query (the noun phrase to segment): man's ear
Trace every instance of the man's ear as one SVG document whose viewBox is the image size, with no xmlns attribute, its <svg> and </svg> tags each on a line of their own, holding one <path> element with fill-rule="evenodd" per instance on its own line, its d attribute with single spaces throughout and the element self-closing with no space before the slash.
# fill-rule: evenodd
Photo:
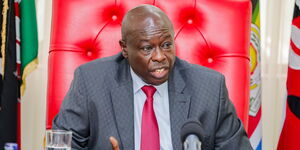
<svg viewBox="0 0 300 150">
<path fill-rule="evenodd" d="M 126 44 L 127 43 L 123 40 L 119 40 L 119 44 L 122 50 L 122 54 L 124 58 L 128 58 L 128 52 Z"/>
</svg>

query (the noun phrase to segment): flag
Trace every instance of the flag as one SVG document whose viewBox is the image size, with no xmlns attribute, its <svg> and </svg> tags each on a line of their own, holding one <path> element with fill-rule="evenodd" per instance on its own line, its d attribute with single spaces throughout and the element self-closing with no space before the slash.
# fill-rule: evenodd
<svg viewBox="0 0 300 150">
<path fill-rule="evenodd" d="M 16 45 L 18 54 L 17 61 L 17 75 L 21 82 L 20 92 L 21 90 L 21 96 L 24 94 L 26 85 L 26 77 L 37 67 L 38 61 L 37 57 L 38 53 L 38 41 L 37 22 L 36 17 L 35 0 L 15 0 L 16 16 L 15 15 L 16 23 Z M 18 104 L 18 125 L 17 123 L 18 129 L 18 137 L 17 139 L 19 147 L 19 150 L 21 150 L 21 113 L 21 99 L 19 99 Z"/>
<path fill-rule="evenodd" d="M 20 29 L 21 35 L 21 70 L 22 80 L 21 91 L 21 95 L 23 95 L 25 90 L 26 84 L 26 78 L 28 75 L 30 73 L 37 67 L 38 61 L 37 57 L 38 53 L 38 39 L 37 24 L 36 17 L 35 0 L 18 0 L 22 2 L 20 2 L 20 23 L 21 31 Z"/>
<path fill-rule="evenodd" d="M 1 9 L 2 15 L 0 15 L 1 23 L 1 34 L 0 75 L 0 145 L 0 149 L 3 149 L 5 142 L 18 142 L 20 150 L 21 149 L 20 144 L 21 131 L 20 130 L 21 126 L 20 93 L 20 88 L 23 95 L 26 83 L 25 81 L 26 77 L 37 65 L 38 40 L 37 35 L 37 23 L 36 21 L 35 0 L 25 0 L 21 2 L 21 0 L 3 0 L 1 4 Z"/>
<path fill-rule="evenodd" d="M 286 87 L 287 85 L 287 97 L 285 101 L 284 122 L 279 141 L 277 148 L 277 150 L 299 150 L 300 146 L 300 141 L 299 143 L 300 135 L 300 0 L 296 0 L 295 4 L 294 13 L 292 24 L 291 36 L 289 54 L 289 60 L 287 78 Z"/>
<path fill-rule="evenodd" d="M 16 59 L 17 65 L 17 75 L 19 83 L 19 87 L 21 84 L 21 61 L 20 40 L 20 11 L 19 6 L 20 0 L 16 0 L 14 1 L 15 11 L 15 22 L 16 34 L 16 49 L 17 55 Z M 18 113 L 17 122 L 17 139 L 18 149 L 21 150 L 21 106 L 20 99 L 21 101 L 20 91 L 19 94 L 17 106 L 17 115 Z"/>
<path fill-rule="evenodd" d="M 260 47 L 261 49 L 260 42 L 260 19 L 259 0 L 252 0 L 252 18 L 251 29 L 250 50 L 250 74 L 251 72 L 250 79 L 250 97 L 249 112 L 249 116 L 248 133 L 250 140 L 250 142 L 254 150 L 261 150 L 262 148 L 262 130 L 261 109 L 261 87 L 262 89 L 261 82 L 261 68 Z"/>
<path fill-rule="evenodd" d="M 2 11 L 1 20 L 1 58 L 0 64 L 1 62 L 0 69 L 0 149 L 3 149 L 6 142 L 17 142 L 17 104 L 19 93 L 19 83 L 17 75 L 17 70 L 16 59 L 17 55 L 16 48 L 16 32 L 15 19 L 14 0 L 3 0 L 1 4 L 1 13 Z"/>
</svg>

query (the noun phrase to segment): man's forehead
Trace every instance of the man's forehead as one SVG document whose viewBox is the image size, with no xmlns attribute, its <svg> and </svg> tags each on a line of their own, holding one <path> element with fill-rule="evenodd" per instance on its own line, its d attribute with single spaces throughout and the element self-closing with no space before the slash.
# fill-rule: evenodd
<svg viewBox="0 0 300 150">
<path fill-rule="evenodd" d="M 170 24 L 169 20 L 165 17 L 163 16 L 159 16 L 151 14 L 150 14 L 146 16 L 135 17 L 127 20 L 128 23 L 127 26 L 132 29 L 146 29 L 144 30 L 159 28 L 170 28 Z"/>
<path fill-rule="evenodd" d="M 161 34 L 170 32 L 173 37 L 174 32 L 173 30 L 173 26 L 166 14 L 156 7 L 154 6 L 144 5 L 139 7 L 138 7 L 131 10 L 126 14 L 122 23 L 122 36 L 123 40 L 126 40 L 126 37 L 130 36 L 135 39 L 144 36 L 150 36 L 154 34 Z"/>
<path fill-rule="evenodd" d="M 171 31 L 168 27 L 164 27 L 162 28 L 151 28 L 145 29 L 133 30 L 133 31 L 128 33 L 128 35 L 135 39 L 144 40 L 148 40 L 152 37 L 156 37 L 165 38 L 173 37 L 173 35 Z"/>
<path fill-rule="evenodd" d="M 165 33 L 170 31 L 170 28 L 166 26 L 149 26 L 139 29 L 133 29 L 133 32 L 138 33 L 143 35 L 146 34 L 152 34 L 161 33 Z"/>
<path fill-rule="evenodd" d="M 127 32 L 130 33 L 135 34 L 146 35 L 151 34 L 149 35 L 156 34 L 160 34 L 173 31 L 172 30 L 172 26 L 165 20 L 161 18 L 155 18 L 149 17 L 139 22 L 132 22 L 132 25 L 127 28 Z"/>
</svg>

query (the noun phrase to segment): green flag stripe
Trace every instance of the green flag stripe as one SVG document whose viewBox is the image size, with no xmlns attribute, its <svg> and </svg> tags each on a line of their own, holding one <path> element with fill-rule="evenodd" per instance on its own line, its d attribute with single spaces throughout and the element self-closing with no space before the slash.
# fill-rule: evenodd
<svg viewBox="0 0 300 150">
<path fill-rule="evenodd" d="M 37 57 L 38 53 L 38 39 L 37 26 L 36 15 L 35 4 L 35 0 L 22 0 L 20 3 L 20 27 L 21 47 L 21 72 L 22 80 L 21 91 L 21 95 L 23 95 L 25 90 L 26 84 L 26 79 L 27 75 L 33 71 L 36 67 L 38 63 Z"/>
<path fill-rule="evenodd" d="M 252 7 L 255 7 L 254 12 L 252 14 L 252 22 L 253 24 L 256 20 L 258 16 L 259 12 L 259 2 L 257 2 L 255 6 Z"/>
<path fill-rule="evenodd" d="M 22 74 L 23 72 L 25 67 L 32 61 L 36 58 L 37 58 L 38 50 L 38 43 L 36 15 L 35 5 L 35 1 L 33 0 L 22 0 L 20 4 L 20 8 L 21 14 L 20 12 L 21 24 L 20 22 L 21 30 L 21 50 Z"/>
</svg>

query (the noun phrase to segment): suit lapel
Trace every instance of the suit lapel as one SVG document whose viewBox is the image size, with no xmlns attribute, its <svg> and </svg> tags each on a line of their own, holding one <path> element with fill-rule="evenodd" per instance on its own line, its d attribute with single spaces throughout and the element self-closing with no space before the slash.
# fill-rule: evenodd
<svg viewBox="0 0 300 150">
<path fill-rule="evenodd" d="M 182 145 L 180 139 L 180 132 L 182 124 L 185 122 L 188 117 L 188 115 L 190 104 L 190 95 L 183 92 L 185 88 L 185 80 L 184 82 L 182 75 L 181 77 L 180 71 L 178 65 L 173 65 L 175 66 L 173 72 L 170 77 L 169 82 L 169 99 L 170 115 L 171 129 L 172 139 L 173 149 L 181 149 Z M 178 59 L 175 61 L 178 62 Z"/>
<path fill-rule="evenodd" d="M 119 66 L 120 66 L 117 73 L 116 80 L 116 81 L 118 85 L 117 87 L 112 89 L 111 91 L 111 95 L 113 107 L 115 115 L 114 114 L 117 125 L 118 132 L 120 136 L 120 139 L 119 139 L 122 149 L 134 149 L 134 123 L 133 94 L 132 81 L 131 76 L 129 70 L 129 66 L 126 60 L 124 59 Z"/>
</svg>

